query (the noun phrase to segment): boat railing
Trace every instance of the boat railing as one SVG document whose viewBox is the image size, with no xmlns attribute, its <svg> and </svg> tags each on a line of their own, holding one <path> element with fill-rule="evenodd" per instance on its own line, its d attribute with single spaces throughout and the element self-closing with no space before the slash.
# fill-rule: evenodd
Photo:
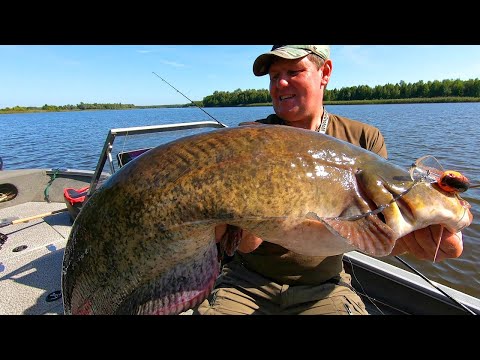
<svg viewBox="0 0 480 360">
<path fill-rule="evenodd" d="M 184 130 L 200 128 L 222 128 L 226 126 L 216 121 L 197 121 L 195 122 L 191 122 L 157 125 L 133 127 L 110 129 L 108 133 L 91 181 L 87 196 L 88 197 L 96 190 L 104 167 L 107 161 L 109 163 L 111 174 L 115 174 L 115 169 L 112 157 L 113 144 L 117 136 L 124 136 L 148 134 L 164 132 Z"/>
</svg>

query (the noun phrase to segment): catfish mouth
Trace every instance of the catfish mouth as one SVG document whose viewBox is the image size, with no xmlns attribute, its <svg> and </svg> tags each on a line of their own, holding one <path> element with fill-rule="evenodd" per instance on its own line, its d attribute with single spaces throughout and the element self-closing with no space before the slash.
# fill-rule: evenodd
<svg viewBox="0 0 480 360">
<path fill-rule="evenodd" d="M 361 200 L 353 207 L 339 216 L 331 218 L 323 218 L 322 220 L 327 226 L 329 230 L 343 238 L 356 249 L 371 256 L 379 257 L 389 255 L 395 245 L 395 241 L 401 236 L 400 232 L 403 227 L 404 217 L 406 222 L 413 218 L 413 213 L 411 208 L 408 203 L 401 198 L 408 190 L 396 187 L 391 187 L 385 182 L 375 180 L 374 185 L 370 180 L 370 186 L 365 186 L 368 182 L 358 182 L 357 194 Z"/>
<path fill-rule="evenodd" d="M 402 218 L 407 222 L 411 224 L 414 223 L 414 213 L 412 208 L 406 200 L 405 202 L 404 196 L 412 189 L 415 184 L 412 183 L 412 185 L 406 189 L 403 188 L 401 192 L 400 189 L 396 189 L 392 186 L 388 186 L 388 184 L 384 184 L 384 188 L 392 195 L 392 199 L 388 206 L 396 206 Z M 382 214 L 382 218 L 386 215 Z"/>
<path fill-rule="evenodd" d="M 363 216 L 374 216 L 385 225 L 392 230 L 398 227 L 393 225 L 398 222 L 398 218 L 395 214 L 396 210 L 390 211 L 385 211 L 394 206 L 399 213 L 401 218 L 406 222 L 410 224 L 414 224 L 414 214 L 413 210 L 407 201 L 405 201 L 404 196 L 413 188 L 414 184 L 408 188 L 395 186 L 390 185 L 387 181 L 382 181 L 377 190 L 382 195 L 378 196 L 373 196 L 360 186 L 359 188 L 360 194 L 366 203 L 370 211 L 366 212 Z"/>
<path fill-rule="evenodd" d="M 391 185 L 387 182 L 382 184 L 384 189 L 390 193 L 392 197 L 392 199 L 387 206 L 384 206 L 376 204 L 377 208 L 382 208 L 394 207 L 399 213 L 399 218 L 395 214 L 395 210 L 388 212 L 387 210 L 384 214 L 383 210 L 377 214 L 378 218 L 384 222 L 388 226 L 392 228 L 389 224 L 390 221 L 392 226 L 399 219 L 404 223 L 409 225 L 412 228 L 417 228 L 415 226 L 418 222 L 414 204 L 408 196 L 405 196 L 417 185 L 422 183 L 414 182 L 406 188 Z M 439 191 L 449 198 L 455 198 L 464 210 L 463 216 L 459 218 L 455 227 L 450 226 L 445 220 L 429 224 L 430 225 L 440 225 L 453 233 L 461 231 L 466 227 L 470 225 L 473 220 L 473 216 L 470 211 L 471 205 L 456 193 L 447 193 L 434 184 L 432 185 L 434 191 Z M 461 222 L 463 226 L 459 227 Z M 369 200 L 374 203 L 370 198 Z M 389 216 L 390 213 L 392 217 Z"/>
<path fill-rule="evenodd" d="M 453 233 L 454 232 L 462 231 L 467 227 L 473 222 L 473 215 L 471 211 L 470 212 L 471 206 L 471 204 L 467 201 L 463 199 L 456 192 L 455 196 L 464 210 L 464 213 L 462 217 L 459 221 L 463 221 L 464 225 L 460 228 L 451 230 L 447 227 L 448 230 Z M 464 216 L 468 216 L 468 220 L 464 222 Z"/>
</svg>

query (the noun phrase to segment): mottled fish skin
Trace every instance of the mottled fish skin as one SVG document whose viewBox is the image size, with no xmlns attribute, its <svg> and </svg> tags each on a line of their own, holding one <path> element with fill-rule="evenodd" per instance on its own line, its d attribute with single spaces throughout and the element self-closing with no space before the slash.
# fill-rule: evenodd
<svg viewBox="0 0 480 360">
<path fill-rule="evenodd" d="M 468 206 L 458 195 L 444 192 L 434 185 L 426 183 L 413 184 L 408 172 L 373 153 L 338 139 L 312 131 L 279 125 L 257 125 L 227 128 L 182 138 L 150 150 L 116 172 L 84 205 L 74 224 L 65 249 L 62 276 L 63 301 L 66 314 L 177 314 L 198 304 L 210 293 L 219 271 L 214 229 L 217 224 L 227 223 L 247 230 L 266 240 L 303 254 L 329 256 L 356 249 L 374 256 L 384 256 L 389 254 L 398 238 L 414 230 L 433 224 L 441 224 L 451 231 L 457 231 L 469 225 L 473 219 Z M 389 204 L 393 198 L 411 187 L 408 192 L 397 201 L 385 208 L 380 215 L 366 215 L 354 221 L 346 220 L 356 215 L 366 214 L 382 205 Z"/>
</svg>

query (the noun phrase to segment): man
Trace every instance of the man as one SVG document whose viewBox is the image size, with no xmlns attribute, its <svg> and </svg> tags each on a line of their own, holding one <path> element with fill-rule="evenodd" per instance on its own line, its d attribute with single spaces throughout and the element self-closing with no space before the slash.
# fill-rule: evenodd
<svg viewBox="0 0 480 360">
<path fill-rule="evenodd" d="M 240 244 L 232 260 L 224 265 L 214 291 L 193 313 L 199 314 L 368 314 L 362 301 L 351 286 L 351 278 L 343 269 L 342 255 L 326 257 L 299 255 L 278 245 L 270 243 L 239 229 L 225 224 L 216 228 L 216 240 L 220 241 L 225 236 L 241 236 Z M 329 45 L 275 45 L 270 52 L 260 55 L 254 62 L 253 71 L 256 76 L 270 75 L 269 88 L 275 113 L 256 123 L 287 125 L 322 132 L 362 147 L 387 158 L 387 151 L 383 136 L 379 130 L 373 126 L 327 112 L 323 105 L 323 97 L 333 69 Z M 398 240 L 392 255 L 408 252 L 421 259 L 434 259 L 438 241 L 433 226 L 410 234 Z M 463 250 L 461 233 L 454 234 L 446 233 L 442 238 L 436 261 L 459 256 Z"/>
</svg>

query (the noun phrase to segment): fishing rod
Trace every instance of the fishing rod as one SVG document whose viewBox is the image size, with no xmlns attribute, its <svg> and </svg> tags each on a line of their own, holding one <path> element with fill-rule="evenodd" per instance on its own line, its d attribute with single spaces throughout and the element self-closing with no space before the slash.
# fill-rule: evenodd
<svg viewBox="0 0 480 360">
<path fill-rule="evenodd" d="M 184 94 L 177 89 L 172 85 L 164 79 L 154 72 L 151 72 L 155 75 L 171 87 L 183 96 L 193 104 L 201 110 L 211 118 L 224 127 L 228 127 L 228 126 L 222 123 L 211 115 L 209 113 L 199 106 L 193 101 Z"/>
<path fill-rule="evenodd" d="M 395 258 L 401 262 L 411 270 L 421 277 L 426 281 L 432 286 L 440 292 L 451 300 L 456 304 L 460 306 L 466 311 L 473 315 L 477 315 L 476 313 L 466 306 L 459 301 L 454 298 L 437 286 L 430 280 L 425 276 L 402 259 L 398 256 L 394 256 Z"/>
</svg>

